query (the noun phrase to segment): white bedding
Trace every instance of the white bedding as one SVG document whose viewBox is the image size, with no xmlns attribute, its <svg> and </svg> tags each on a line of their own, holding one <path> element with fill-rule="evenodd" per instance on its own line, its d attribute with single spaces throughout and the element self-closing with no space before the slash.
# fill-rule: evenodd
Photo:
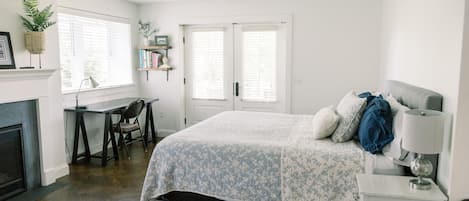
<svg viewBox="0 0 469 201">
<path fill-rule="evenodd" d="M 266 200 L 272 201 L 331 200 L 353 200 L 353 193 L 358 191 L 355 181 L 355 174 L 364 172 L 366 163 L 364 151 L 355 142 L 339 143 L 334 143 L 329 140 L 313 140 L 310 134 L 312 115 L 298 115 L 246 112 L 224 112 L 198 124 L 166 138 L 156 146 L 150 162 L 142 191 L 141 201 L 145 201 L 173 191 L 182 191 L 193 192 L 226 200 L 253 200 L 257 201 Z"/>
</svg>

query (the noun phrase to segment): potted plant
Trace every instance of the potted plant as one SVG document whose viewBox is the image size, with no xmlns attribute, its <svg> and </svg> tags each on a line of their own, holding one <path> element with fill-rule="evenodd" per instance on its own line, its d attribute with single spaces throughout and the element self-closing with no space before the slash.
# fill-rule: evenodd
<svg viewBox="0 0 469 201">
<path fill-rule="evenodd" d="M 153 29 L 150 22 L 145 22 L 147 23 L 142 22 L 142 20 L 139 20 L 138 25 L 138 29 L 139 33 L 143 36 L 143 46 L 149 46 L 149 38 L 154 34 L 160 30 L 156 29 Z"/>
<path fill-rule="evenodd" d="M 24 8 L 25 16 L 20 16 L 22 20 L 24 26 L 26 30 L 25 37 L 25 46 L 28 51 L 32 54 L 41 54 L 45 49 L 45 38 L 44 31 L 49 27 L 55 24 L 56 22 L 50 20 L 54 12 L 52 10 L 52 5 L 48 5 L 42 10 L 38 9 L 39 4 L 38 0 L 23 0 L 23 4 Z"/>
</svg>

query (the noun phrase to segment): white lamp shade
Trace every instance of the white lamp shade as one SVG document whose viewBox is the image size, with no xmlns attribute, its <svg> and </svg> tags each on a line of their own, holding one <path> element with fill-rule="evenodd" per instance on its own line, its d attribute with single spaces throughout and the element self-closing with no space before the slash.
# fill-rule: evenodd
<svg viewBox="0 0 469 201">
<path fill-rule="evenodd" d="M 444 113 L 436 111 L 430 110 L 421 110 L 413 109 L 405 112 L 403 116 L 402 128 L 403 132 L 402 145 L 403 149 L 412 152 L 422 154 L 436 154 L 441 153 L 443 144 L 443 140 L 445 117 Z"/>
</svg>

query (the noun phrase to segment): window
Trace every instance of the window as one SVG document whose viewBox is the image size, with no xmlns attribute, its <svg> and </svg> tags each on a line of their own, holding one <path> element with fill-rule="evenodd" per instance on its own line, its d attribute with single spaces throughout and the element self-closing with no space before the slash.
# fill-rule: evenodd
<svg viewBox="0 0 469 201">
<path fill-rule="evenodd" d="M 224 31 L 195 31 L 191 33 L 192 42 L 192 61 L 190 62 L 193 66 L 193 98 L 198 99 L 224 99 L 224 47 Z"/>
<path fill-rule="evenodd" d="M 60 62 L 62 77 L 62 91 L 78 90 L 80 84 L 83 79 L 91 76 L 97 80 L 101 87 L 106 87 L 132 84 L 131 45 L 130 24 L 104 20 L 67 14 L 59 13 L 58 19 L 60 57 Z M 83 88 L 89 87 L 89 82 L 85 82 Z"/>
<path fill-rule="evenodd" d="M 277 63 L 277 30 L 243 30 L 242 37 L 242 83 L 244 83 L 242 98 L 244 100 L 252 101 L 273 102 L 277 99 L 276 89 Z"/>
</svg>

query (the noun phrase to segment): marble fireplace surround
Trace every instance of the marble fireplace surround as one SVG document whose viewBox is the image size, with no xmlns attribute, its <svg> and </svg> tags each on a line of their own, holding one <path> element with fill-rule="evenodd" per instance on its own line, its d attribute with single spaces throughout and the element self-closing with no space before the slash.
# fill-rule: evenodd
<svg viewBox="0 0 469 201">
<path fill-rule="evenodd" d="M 45 186 L 55 182 L 57 178 L 68 175 L 69 169 L 64 157 L 65 149 L 65 138 L 63 130 L 54 129 L 57 122 L 53 122 L 54 117 L 51 111 L 52 106 L 50 102 L 51 98 L 61 98 L 59 97 L 52 97 L 55 93 L 49 91 L 50 87 L 49 79 L 58 69 L 26 69 L 22 70 L 16 69 L 10 70 L 0 70 L 0 104 L 31 100 L 36 100 L 38 126 L 41 178 L 41 184 Z"/>
</svg>

